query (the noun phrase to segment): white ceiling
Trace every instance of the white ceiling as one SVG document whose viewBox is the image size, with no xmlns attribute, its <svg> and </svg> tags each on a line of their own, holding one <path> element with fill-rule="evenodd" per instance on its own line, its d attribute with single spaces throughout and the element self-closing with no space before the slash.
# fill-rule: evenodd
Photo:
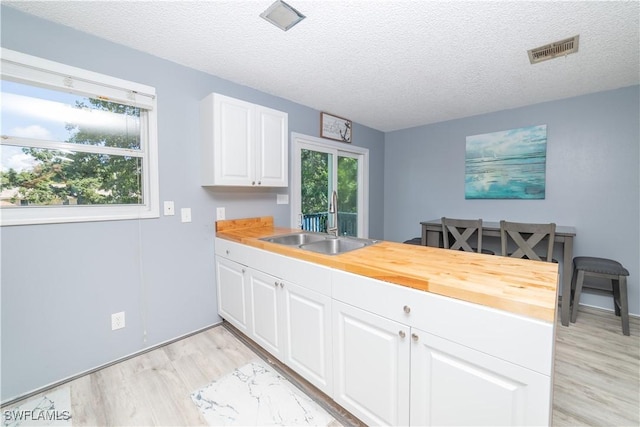
<svg viewBox="0 0 640 427">
<path fill-rule="evenodd" d="M 292 101 L 346 118 L 381 131 L 389 131 L 637 84 L 640 80 L 639 23 L 640 1 L 592 2 L 492 1 L 292 0 L 287 2 L 308 17 L 286 33 L 259 17 L 273 0 L 236 0 L 232 1 L 2 1 L 5 5 Z M 580 35 L 579 53 L 531 66 L 526 50 L 576 35 Z"/>
</svg>

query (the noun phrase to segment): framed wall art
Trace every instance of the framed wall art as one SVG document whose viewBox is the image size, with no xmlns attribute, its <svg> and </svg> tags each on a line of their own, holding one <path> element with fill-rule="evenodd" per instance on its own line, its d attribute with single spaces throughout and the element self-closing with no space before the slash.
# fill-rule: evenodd
<svg viewBox="0 0 640 427">
<path fill-rule="evenodd" d="M 545 181 L 546 165 L 547 125 L 533 126 L 466 137 L 465 172 L 465 199 L 544 199 L 546 186 Z"/>
<path fill-rule="evenodd" d="M 347 143 L 352 143 L 352 121 L 341 117 L 322 112 L 321 113 L 321 130 L 320 136 L 324 138 L 335 140 Z"/>
</svg>

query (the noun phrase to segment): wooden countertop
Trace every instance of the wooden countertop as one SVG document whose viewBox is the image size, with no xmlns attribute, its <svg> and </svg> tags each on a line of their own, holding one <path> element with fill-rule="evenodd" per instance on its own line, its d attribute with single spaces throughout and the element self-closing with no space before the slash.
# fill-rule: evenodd
<svg viewBox="0 0 640 427">
<path fill-rule="evenodd" d="M 216 221 L 216 233 L 218 237 L 299 259 L 384 281 L 491 307 L 553 323 L 557 306 L 558 264 L 457 251 L 384 241 L 364 248 L 338 255 L 325 255 L 287 246 L 258 240 L 263 237 L 301 231 L 288 228 L 274 227 L 272 217 Z"/>
</svg>

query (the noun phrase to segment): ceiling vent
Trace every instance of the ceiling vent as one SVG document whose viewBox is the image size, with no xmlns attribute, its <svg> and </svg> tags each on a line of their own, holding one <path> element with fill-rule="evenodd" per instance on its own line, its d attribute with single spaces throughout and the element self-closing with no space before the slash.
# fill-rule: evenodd
<svg viewBox="0 0 640 427">
<path fill-rule="evenodd" d="M 528 50 L 528 54 L 531 64 L 538 63 L 547 60 L 577 52 L 579 43 L 579 35 L 549 44 L 536 48 Z"/>
</svg>

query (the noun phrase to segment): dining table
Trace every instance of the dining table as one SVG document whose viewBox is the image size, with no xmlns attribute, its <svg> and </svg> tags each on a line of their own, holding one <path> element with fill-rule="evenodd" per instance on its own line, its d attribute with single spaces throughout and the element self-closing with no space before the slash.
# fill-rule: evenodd
<svg viewBox="0 0 640 427">
<path fill-rule="evenodd" d="M 555 242 L 560 244 L 562 251 L 562 262 L 561 285 L 560 312 L 562 326 L 569 326 L 571 299 L 571 291 L 573 252 L 573 241 L 576 235 L 575 226 L 557 225 L 555 235 Z M 441 218 L 421 222 L 422 231 L 421 240 L 422 245 L 434 247 L 443 247 L 442 231 L 443 232 Z M 500 237 L 500 221 L 483 221 L 482 226 L 482 233 L 483 237 Z"/>
</svg>

